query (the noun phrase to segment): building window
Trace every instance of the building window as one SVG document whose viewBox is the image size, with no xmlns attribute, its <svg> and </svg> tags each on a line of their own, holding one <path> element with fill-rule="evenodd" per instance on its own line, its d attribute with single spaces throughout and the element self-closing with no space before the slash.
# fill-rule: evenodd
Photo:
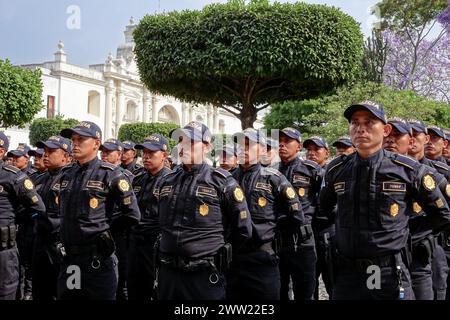
<svg viewBox="0 0 450 320">
<path fill-rule="evenodd" d="M 54 118 L 55 114 L 55 96 L 48 95 L 47 98 L 47 118 Z"/>
<path fill-rule="evenodd" d="M 138 121 L 138 111 L 137 106 L 133 101 L 129 101 L 127 104 L 126 113 L 123 120 L 129 122 L 134 122 Z"/>
<path fill-rule="evenodd" d="M 90 114 L 99 117 L 100 115 L 100 95 L 98 92 L 94 91 L 89 91 L 88 96 L 88 114 Z"/>
<path fill-rule="evenodd" d="M 223 119 L 219 120 L 219 132 L 222 134 L 226 133 L 225 132 L 225 123 Z"/>
</svg>

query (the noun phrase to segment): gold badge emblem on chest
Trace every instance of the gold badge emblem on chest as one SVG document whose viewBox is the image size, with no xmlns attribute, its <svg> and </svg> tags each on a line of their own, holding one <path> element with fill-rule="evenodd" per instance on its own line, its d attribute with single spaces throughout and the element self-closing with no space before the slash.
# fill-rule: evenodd
<svg viewBox="0 0 450 320">
<path fill-rule="evenodd" d="M 390 214 L 393 218 L 394 217 L 399 213 L 399 207 L 397 203 L 393 203 L 390 208 Z"/>
<path fill-rule="evenodd" d="M 200 204 L 199 211 L 200 215 L 204 216 L 208 215 L 209 211 L 209 209 L 208 205 L 204 204 L 202 204 L 201 206 Z"/>
<path fill-rule="evenodd" d="M 265 207 L 267 203 L 267 200 L 263 197 L 259 197 L 258 201 L 258 205 L 261 207 Z"/>
<path fill-rule="evenodd" d="M 95 209 L 98 207 L 98 200 L 95 198 L 91 198 L 89 203 L 90 207 L 90 208 Z"/>
<path fill-rule="evenodd" d="M 434 178 L 430 175 L 428 174 L 424 176 L 422 182 L 425 189 L 429 191 L 433 191 L 434 190 L 436 186 Z"/>
<path fill-rule="evenodd" d="M 298 190 L 298 194 L 300 197 L 304 197 L 305 195 L 305 189 L 303 188 L 299 188 Z"/>
</svg>

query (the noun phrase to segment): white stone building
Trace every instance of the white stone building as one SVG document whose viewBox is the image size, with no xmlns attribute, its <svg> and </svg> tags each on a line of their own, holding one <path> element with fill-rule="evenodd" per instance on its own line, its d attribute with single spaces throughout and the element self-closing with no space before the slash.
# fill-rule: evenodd
<svg viewBox="0 0 450 320">
<path fill-rule="evenodd" d="M 101 127 L 104 139 L 116 137 L 120 126 L 125 123 L 142 122 L 170 122 L 182 126 L 193 120 L 203 122 L 215 133 L 221 133 L 232 134 L 241 130 L 241 124 L 239 120 L 225 110 L 209 106 L 195 106 L 181 102 L 175 98 L 156 95 L 146 89 L 140 79 L 134 57 L 133 50 L 135 46 L 132 35 L 136 25 L 132 17 L 125 31 L 125 43 L 119 46 L 115 58 L 110 52 L 104 64 L 91 65 L 87 68 L 70 64 L 68 56 L 64 50 L 64 44 L 60 41 L 57 52 L 53 55 L 55 60 L 38 64 L 23 65 L 22 67 L 32 69 L 39 68 L 42 72 L 43 94 L 43 102 L 46 107 L 35 116 L 51 118 L 58 115 L 79 120 L 93 121 Z M 6 135 L 10 138 L 10 148 L 14 148 L 20 143 L 29 143 L 29 131 L 27 127 L 23 129 L 11 128 L 5 131 Z M 262 127 L 262 122 L 258 119 L 254 125 L 255 129 Z"/>
</svg>

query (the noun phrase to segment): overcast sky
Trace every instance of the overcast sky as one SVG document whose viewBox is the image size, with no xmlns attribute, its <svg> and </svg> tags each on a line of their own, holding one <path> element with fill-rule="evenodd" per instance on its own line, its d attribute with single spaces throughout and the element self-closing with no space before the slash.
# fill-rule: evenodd
<svg viewBox="0 0 450 320">
<path fill-rule="evenodd" d="M 137 20 L 148 14 L 152 14 L 159 11 L 169 11 L 187 9 L 200 9 L 206 4 L 217 2 L 227 2 L 225 0 L 80 0 L 0 0 L 0 59 L 8 58 L 15 64 L 22 64 L 39 63 L 52 60 L 59 40 L 63 40 L 69 63 L 83 66 L 104 62 L 109 52 L 115 54 L 117 46 L 124 42 L 123 32 L 132 15 Z M 370 26 L 376 17 L 370 17 L 369 8 L 376 4 L 379 0 L 308 0 L 304 2 L 325 4 L 337 7 L 357 20 L 361 25 L 361 29 L 367 36 L 370 32 Z M 79 7 L 80 19 L 76 20 L 72 19 Z M 78 29 L 77 21 L 81 21 Z"/>
</svg>

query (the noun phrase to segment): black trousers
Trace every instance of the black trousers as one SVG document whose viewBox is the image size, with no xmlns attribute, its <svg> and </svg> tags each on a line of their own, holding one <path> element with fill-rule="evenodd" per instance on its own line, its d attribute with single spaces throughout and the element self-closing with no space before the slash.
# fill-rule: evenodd
<svg viewBox="0 0 450 320">
<path fill-rule="evenodd" d="M 160 300 L 224 300 L 226 296 L 226 287 L 225 278 L 223 274 L 209 267 L 203 267 L 193 271 L 188 271 L 161 264 L 159 275 L 159 294 Z"/>
<path fill-rule="evenodd" d="M 251 252 L 234 255 L 231 268 L 227 274 L 227 299 L 238 300 L 280 300 L 280 276 L 278 264 L 278 258 L 275 254 L 264 251 L 254 251 Z"/>
<path fill-rule="evenodd" d="M 391 266 L 380 268 L 380 287 L 378 288 L 369 289 L 368 284 L 368 279 L 372 275 L 367 273 L 367 270 L 356 270 L 348 267 L 344 268 L 336 267 L 336 281 L 333 290 L 333 300 L 399 300 L 399 294 L 398 277 L 395 263 Z M 402 286 L 404 290 L 404 300 L 414 300 L 414 295 L 411 284 L 411 279 L 409 271 L 403 263 L 399 263 L 402 271 Z"/>
<path fill-rule="evenodd" d="M 19 228 L 17 234 L 17 245 L 19 253 L 19 261 L 20 265 L 19 274 L 19 287 L 17 293 L 17 300 L 23 299 L 27 295 L 32 295 L 32 260 L 34 244 L 33 222 L 27 222 L 19 225 Z"/>
<path fill-rule="evenodd" d="M 435 249 L 434 254 L 432 260 L 432 276 L 434 296 L 434 300 L 445 300 L 446 298 L 447 285 L 447 281 L 449 270 L 445 253 L 443 248 L 438 244 Z"/>
<path fill-rule="evenodd" d="M 129 300 L 133 300 L 148 301 L 157 299 L 157 292 L 154 288 L 155 273 L 153 257 L 154 253 L 154 249 L 153 247 L 156 240 L 156 236 L 143 238 L 136 237 L 132 234 L 130 238 L 128 253 L 128 275 L 127 279 L 128 291 L 128 296 Z"/>
<path fill-rule="evenodd" d="M 16 297 L 16 292 L 18 288 L 19 280 L 19 262 L 18 251 L 16 247 L 0 251 L 0 300 L 14 300 Z"/>
<path fill-rule="evenodd" d="M 91 255 L 81 255 L 72 257 L 68 257 L 63 261 L 58 278 L 57 294 L 59 300 L 115 300 L 117 287 L 117 259 L 114 254 L 111 257 L 99 258 L 99 261 L 94 261 Z M 74 277 L 78 276 L 73 270 L 74 265 L 80 269 L 79 280 L 80 285 L 79 289 L 69 285 L 74 283 Z"/>
<path fill-rule="evenodd" d="M 40 301 L 48 301 L 55 300 L 57 296 L 57 282 L 60 266 L 59 258 L 56 253 L 56 249 L 54 244 L 44 239 L 40 239 L 39 235 L 36 235 L 35 244 L 33 252 L 32 268 L 33 286 L 32 290 L 33 296 L 33 300 Z"/>
<path fill-rule="evenodd" d="M 327 253 L 327 249 L 324 242 L 316 236 L 316 250 L 317 254 L 316 273 L 315 272 L 316 279 L 314 297 L 315 300 L 319 300 L 319 278 L 322 274 L 322 279 L 324 283 L 326 290 L 330 300 L 332 300 L 332 295 L 333 285 L 331 277 L 330 272 L 329 266 L 326 259 Z M 330 239 L 330 246 L 334 247 L 333 239 Z"/>
<path fill-rule="evenodd" d="M 280 268 L 281 284 L 280 294 L 281 300 L 288 300 L 288 298 L 290 276 L 293 282 L 294 300 L 312 300 L 316 285 L 316 263 L 317 259 L 314 236 L 312 237 L 298 246 L 297 251 L 294 251 L 294 248 L 286 248 L 282 249 L 279 255 L 280 259 L 279 270 Z"/>
<path fill-rule="evenodd" d="M 418 247 L 413 249 L 412 260 L 410 270 L 413 292 L 416 300 L 433 300 L 434 298 L 432 275 L 432 258 L 429 253 L 426 252 L 424 247 Z"/>
<path fill-rule="evenodd" d="M 128 266 L 128 256 L 129 236 L 128 231 L 122 231 L 120 232 L 116 232 L 112 234 L 115 244 L 116 248 L 115 252 L 118 262 L 118 280 L 116 296 L 116 300 L 127 300 L 128 298 L 127 282 Z"/>
</svg>

